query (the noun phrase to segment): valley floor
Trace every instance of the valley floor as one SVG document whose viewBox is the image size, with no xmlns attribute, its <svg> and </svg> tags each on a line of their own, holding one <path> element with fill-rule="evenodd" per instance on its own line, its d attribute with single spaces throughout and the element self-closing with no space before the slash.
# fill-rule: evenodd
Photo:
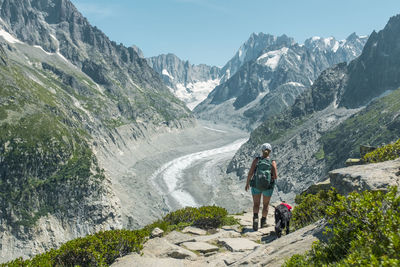
<svg viewBox="0 0 400 267">
<path fill-rule="evenodd" d="M 121 203 L 123 226 L 127 228 L 138 228 L 154 221 L 169 212 L 187 206 L 218 205 L 224 207 L 231 212 L 241 211 L 251 206 L 251 194 L 244 191 L 244 181 L 239 181 L 238 177 L 231 174 L 226 174 L 226 167 L 236 151 L 248 139 L 248 133 L 239 130 L 228 126 L 215 124 L 204 121 L 199 121 L 195 127 L 158 134 L 148 139 L 141 140 L 131 145 L 129 150 L 119 152 L 123 164 L 116 164 L 114 160 L 103 160 L 104 167 L 111 175 L 114 190 Z"/>
</svg>

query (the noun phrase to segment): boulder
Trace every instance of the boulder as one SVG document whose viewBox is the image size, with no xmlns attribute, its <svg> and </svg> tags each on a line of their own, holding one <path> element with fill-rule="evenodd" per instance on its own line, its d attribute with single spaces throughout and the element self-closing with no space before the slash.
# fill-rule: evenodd
<svg viewBox="0 0 400 267">
<path fill-rule="evenodd" d="M 355 191 L 360 192 L 366 190 L 381 190 L 386 191 L 389 186 L 400 186 L 400 159 L 378 163 L 352 166 L 334 170 L 329 172 L 330 181 L 332 186 L 336 188 L 340 194 L 346 195 L 351 192 Z"/>
<path fill-rule="evenodd" d="M 182 230 L 183 233 L 188 233 L 196 235 L 205 235 L 208 233 L 205 230 L 198 228 L 190 226 L 187 227 Z"/>
<path fill-rule="evenodd" d="M 154 228 L 151 234 L 151 238 L 160 237 L 163 235 L 164 231 L 161 229 L 157 227 L 155 228 Z"/>
<path fill-rule="evenodd" d="M 164 238 L 171 243 L 178 245 L 185 242 L 191 242 L 195 241 L 195 239 L 192 235 L 183 233 L 176 231 L 172 231 L 172 232 L 165 236 Z"/>
<path fill-rule="evenodd" d="M 153 258 L 164 258 L 187 259 L 194 259 L 198 256 L 196 254 L 182 247 L 172 244 L 163 238 L 156 238 L 148 240 L 145 244 L 141 252 L 143 256 Z"/>
</svg>

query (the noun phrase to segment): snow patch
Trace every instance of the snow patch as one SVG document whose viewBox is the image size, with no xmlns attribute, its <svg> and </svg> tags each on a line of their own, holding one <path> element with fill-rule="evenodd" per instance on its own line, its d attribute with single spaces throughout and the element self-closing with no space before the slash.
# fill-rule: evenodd
<svg viewBox="0 0 400 267">
<path fill-rule="evenodd" d="M 0 36 L 4 38 L 7 42 L 12 43 L 24 43 L 22 42 L 3 29 L 0 29 Z"/>
<path fill-rule="evenodd" d="M 336 52 L 339 48 L 339 42 L 335 41 L 335 43 L 333 47 L 332 46 L 332 51 L 336 53 Z"/>
<path fill-rule="evenodd" d="M 259 102 L 271 91 L 265 91 L 267 92 L 263 92 L 258 95 L 255 100 L 252 101 L 243 107 L 238 110 L 247 110 L 252 108 L 259 104 Z"/>
<path fill-rule="evenodd" d="M 162 70 L 162 75 L 168 76 L 171 80 L 174 80 L 174 77 L 170 75 L 168 71 L 165 69 Z"/>
<path fill-rule="evenodd" d="M 327 37 L 329 38 L 324 38 L 323 41 L 326 47 L 330 46 L 331 42 L 333 39 L 333 37 Z"/>
<path fill-rule="evenodd" d="M 277 67 L 280 59 L 283 55 L 287 54 L 288 50 L 288 48 L 286 47 L 284 47 L 278 50 L 270 51 L 260 56 L 257 60 L 259 62 L 264 62 L 263 64 L 266 66 L 270 67 L 273 70 Z M 266 61 L 264 60 L 267 59 Z"/>
<path fill-rule="evenodd" d="M 294 82 L 288 82 L 282 85 L 288 85 L 300 87 L 305 87 L 302 83 Z"/>
<path fill-rule="evenodd" d="M 238 52 L 239 60 L 242 64 L 244 61 L 245 57 L 247 53 L 247 51 L 244 47 L 244 45 L 242 45 L 239 50 Z"/>
</svg>

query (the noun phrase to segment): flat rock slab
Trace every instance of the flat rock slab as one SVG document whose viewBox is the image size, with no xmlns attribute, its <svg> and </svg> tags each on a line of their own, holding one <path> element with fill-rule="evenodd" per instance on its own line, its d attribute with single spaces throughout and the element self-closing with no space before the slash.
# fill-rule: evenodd
<svg viewBox="0 0 400 267">
<path fill-rule="evenodd" d="M 389 186 L 400 186 L 400 159 L 390 161 L 387 161 L 379 163 L 360 165 L 352 166 L 331 171 L 329 173 L 331 185 L 337 189 L 340 194 L 347 194 L 353 191 L 376 190 L 387 190 Z"/>
<path fill-rule="evenodd" d="M 233 252 L 241 252 L 249 250 L 253 250 L 257 247 L 261 245 L 245 238 L 222 238 L 218 240 L 218 244 L 219 243 L 223 245 L 229 250 Z"/>
<path fill-rule="evenodd" d="M 247 212 L 243 213 L 245 214 L 239 215 L 234 215 L 233 217 L 239 220 L 240 225 L 244 226 L 248 226 L 252 228 L 253 222 L 253 212 L 251 211 Z M 269 206 L 267 217 L 267 221 L 266 221 L 268 225 L 273 225 L 275 221 L 274 220 L 274 210 L 275 212 L 274 206 L 270 205 Z M 261 209 L 260 207 L 259 219 L 259 223 L 260 225 L 262 207 Z"/>
<path fill-rule="evenodd" d="M 181 260 L 169 258 L 156 258 L 142 257 L 139 255 L 132 254 L 118 259 L 118 260 L 110 266 L 115 267 L 144 267 L 142 266 L 151 267 L 182 267 L 195 266 L 199 266 L 201 265 L 195 263 L 188 260 Z"/>
<path fill-rule="evenodd" d="M 216 251 L 220 250 L 219 249 L 219 247 L 203 242 L 186 242 L 181 244 L 181 246 L 183 246 L 190 250 L 199 252 L 205 254 L 203 253 L 208 253 Z"/>
<path fill-rule="evenodd" d="M 195 241 L 195 237 L 191 236 L 193 235 L 182 233 L 177 231 L 173 231 L 171 232 L 165 236 L 164 237 L 165 239 L 171 243 L 178 245 L 185 242 L 193 242 Z"/>
<path fill-rule="evenodd" d="M 208 233 L 205 230 L 198 228 L 190 226 L 187 227 L 182 230 L 182 233 L 188 233 L 196 235 L 205 235 Z"/>
<path fill-rule="evenodd" d="M 311 249 L 313 242 L 318 240 L 317 236 L 321 236 L 325 228 L 325 224 L 320 221 L 289 234 L 274 240 L 268 244 L 261 245 L 244 257 L 230 266 L 244 266 L 242 265 L 276 267 L 280 266 L 284 263 L 285 259 L 290 258 L 294 254 L 302 254 Z"/>
<path fill-rule="evenodd" d="M 197 255 L 191 251 L 171 243 L 166 240 L 162 238 L 155 238 L 149 240 L 144 244 L 142 252 L 143 256 L 153 258 L 153 257 L 158 258 L 164 258 L 168 257 L 178 259 L 193 259 L 197 258 Z"/>
<path fill-rule="evenodd" d="M 196 242 L 212 242 L 216 241 L 220 238 L 232 238 L 241 237 L 241 234 L 235 231 L 231 230 L 224 230 L 212 235 L 198 236 L 194 238 Z"/>
</svg>

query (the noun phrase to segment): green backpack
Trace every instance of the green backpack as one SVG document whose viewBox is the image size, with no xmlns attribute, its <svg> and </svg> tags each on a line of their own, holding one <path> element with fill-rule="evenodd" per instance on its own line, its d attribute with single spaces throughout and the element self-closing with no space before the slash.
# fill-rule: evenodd
<svg viewBox="0 0 400 267">
<path fill-rule="evenodd" d="M 268 189 L 272 189 L 274 185 L 274 181 L 271 177 L 272 160 L 271 160 L 267 158 L 258 157 L 258 161 L 256 167 L 255 173 L 252 180 L 253 180 L 252 186 L 261 191 L 267 190 Z"/>
</svg>

